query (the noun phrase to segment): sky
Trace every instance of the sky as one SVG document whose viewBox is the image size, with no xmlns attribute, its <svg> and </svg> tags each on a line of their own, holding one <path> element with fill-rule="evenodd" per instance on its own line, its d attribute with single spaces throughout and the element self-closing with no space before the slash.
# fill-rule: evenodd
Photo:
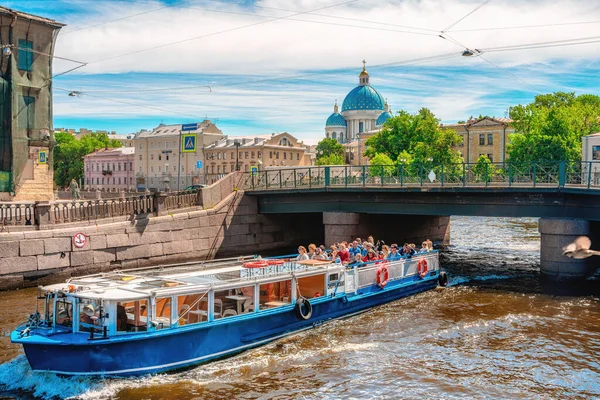
<svg viewBox="0 0 600 400">
<path fill-rule="evenodd" d="M 47 17 L 66 24 L 59 33 L 54 55 L 54 110 L 54 127 L 100 129 L 126 134 L 166 124 L 185 123 L 211 119 L 228 136 L 289 132 L 310 145 L 324 138 L 324 126 L 336 100 L 341 105 L 346 94 L 356 86 L 364 58 L 372 85 L 387 99 L 393 111 L 405 110 L 413 113 L 426 106 L 444 123 L 451 123 L 481 115 L 506 117 L 509 106 L 531 102 L 536 94 L 560 91 L 600 94 L 600 1 L 578 0 L 345 0 L 264 0 L 260 1 L 204 0 L 4 0 L 2 6 Z M 464 49 L 480 49 L 479 55 L 463 57 Z M 81 64 L 87 65 L 63 75 L 59 75 Z M 564 40 L 574 40 L 579 44 L 566 46 Z M 527 45 L 525 49 L 513 49 L 517 45 Z M 73 90 L 80 95 L 67 96 Z"/>
</svg>

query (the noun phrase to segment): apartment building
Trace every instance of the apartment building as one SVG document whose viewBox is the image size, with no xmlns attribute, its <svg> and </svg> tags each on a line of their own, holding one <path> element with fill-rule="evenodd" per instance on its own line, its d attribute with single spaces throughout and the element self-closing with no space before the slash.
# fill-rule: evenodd
<svg viewBox="0 0 600 400">
<path fill-rule="evenodd" d="M 91 190 L 99 189 L 103 191 L 117 192 L 123 190 L 135 190 L 135 184 L 134 160 L 135 156 L 133 147 L 123 147 L 119 148 L 106 148 L 89 154 L 84 157 L 84 176 L 85 188 Z"/>
</svg>

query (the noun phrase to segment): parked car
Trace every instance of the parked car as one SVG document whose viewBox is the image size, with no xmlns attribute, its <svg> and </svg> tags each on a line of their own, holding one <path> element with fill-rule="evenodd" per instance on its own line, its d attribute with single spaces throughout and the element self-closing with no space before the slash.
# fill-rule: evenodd
<svg viewBox="0 0 600 400">
<path fill-rule="evenodd" d="M 185 192 L 195 192 L 199 190 L 208 186 L 209 185 L 200 184 L 196 184 L 198 185 L 193 185 L 189 186 L 184 189 Z"/>
</svg>

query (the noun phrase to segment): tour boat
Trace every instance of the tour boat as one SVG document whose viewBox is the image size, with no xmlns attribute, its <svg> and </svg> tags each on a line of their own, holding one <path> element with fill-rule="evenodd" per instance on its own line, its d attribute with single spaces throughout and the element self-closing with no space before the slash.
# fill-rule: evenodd
<svg viewBox="0 0 600 400">
<path fill-rule="evenodd" d="M 448 278 L 440 269 L 438 251 L 432 251 L 407 258 L 349 267 L 336 262 L 312 260 L 265 259 L 245 257 L 105 273 L 73 278 L 64 283 L 40 287 L 38 299 L 39 309 L 11 333 L 11 342 L 22 344 L 31 369 L 65 375 L 128 376 L 177 370 L 229 356 L 303 330 L 310 329 L 328 321 L 355 315 L 382 304 L 445 284 Z"/>
</svg>

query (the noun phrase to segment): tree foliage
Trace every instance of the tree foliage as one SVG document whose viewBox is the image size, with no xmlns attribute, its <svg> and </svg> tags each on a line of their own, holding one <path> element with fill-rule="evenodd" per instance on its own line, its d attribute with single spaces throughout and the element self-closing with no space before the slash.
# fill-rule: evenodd
<svg viewBox="0 0 600 400">
<path fill-rule="evenodd" d="M 581 161 L 581 137 L 600 130 L 600 123 L 598 119 L 600 115 L 600 96 L 585 94 L 576 97 L 575 93 L 557 92 L 552 94 L 537 95 L 532 103 L 511 107 L 509 111 L 516 133 L 510 136 L 510 144 L 508 148 L 508 155 L 511 162 L 556 161 Z"/>
<path fill-rule="evenodd" d="M 344 149 L 342 145 L 338 143 L 336 139 L 329 138 L 325 138 L 318 143 L 316 147 L 316 165 L 344 165 Z"/>
<path fill-rule="evenodd" d="M 117 148 L 122 146 L 120 141 L 108 138 L 107 134 L 103 133 L 93 133 L 83 137 L 79 140 L 69 133 L 65 132 L 59 132 L 55 134 L 54 161 L 54 181 L 57 186 L 62 187 L 67 187 L 72 179 L 78 181 L 84 177 L 84 170 L 83 157 L 95 151 L 106 147 L 111 148 Z"/>
<path fill-rule="evenodd" d="M 391 176 L 394 172 L 394 163 L 392 159 L 387 155 L 383 153 L 378 153 L 370 160 L 370 164 L 369 171 L 370 175 L 375 176 Z"/>
<path fill-rule="evenodd" d="M 365 155 L 371 159 L 371 163 L 374 164 L 372 160 L 379 154 L 384 154 L 392 160 L 399 164 L 422 163 L 448 164 L 463 162 L 460 152 L 453 150 L 452 146 L 459 144 L 462 139 L 454 130 L 439 127 L 439 121 L 430 110 L 423 108 L 415 114 L 411 114 L 405 111 L 401 111 L 395 116 L 387 120 L 381 131 L 367 140 Z"/>
<path fill-rule="evenodd" d="M 482 182 L 489 181 L 494 174 L 495 174 L 494 165 L 486 155 L 480 155 L 476 163 L 472 168 L 472 172 L 475 176 L 475 177 L 478 182 Z"/>
</svg>

